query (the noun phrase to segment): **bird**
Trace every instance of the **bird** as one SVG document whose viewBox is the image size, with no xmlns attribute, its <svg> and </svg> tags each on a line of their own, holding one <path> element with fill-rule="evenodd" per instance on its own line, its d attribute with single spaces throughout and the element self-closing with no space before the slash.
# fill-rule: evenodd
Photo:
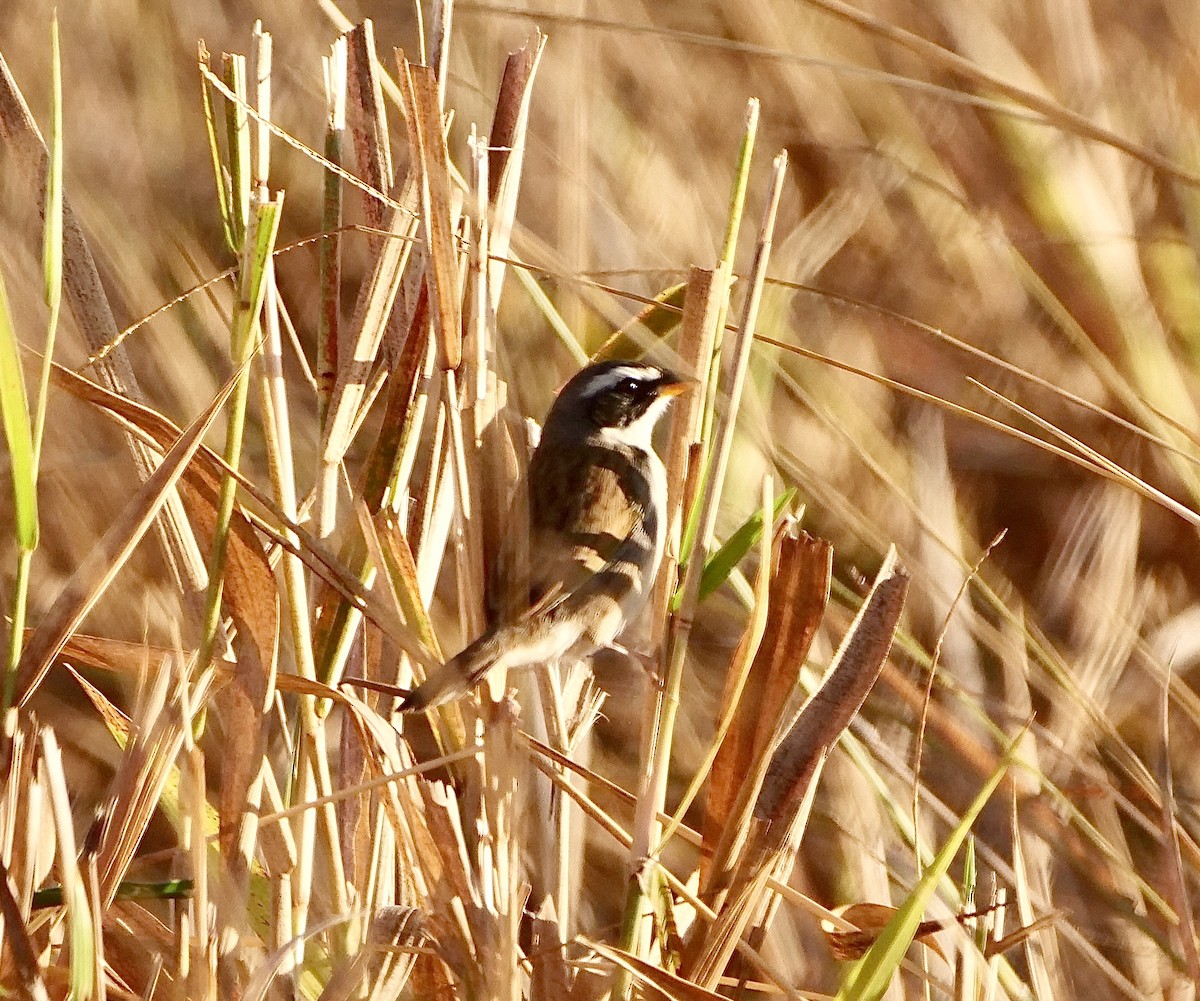
<svg viewBox="0 0 1200 1001">
<path fill-rule="evenodd" d="M 462 697 L 494 669 L 528 667 L 567 658 L 580 660 L 603 648 L 616 646 L 615 639 L 647 601 L 663 554 L 666 530 L 666 471 L 652 444 L 652 433 L 673 399 L 696 382 L 662 366 L 639 361 L 613 360 L 587 365 L 564 385 L 551 406 L 527 472 L 531 585 L 528 604 L 495 624 L 454 657 L 432 668 L 423 682 L 409 692 L 398 705 L 401 711 L 427 710 Z"/>
</svg>

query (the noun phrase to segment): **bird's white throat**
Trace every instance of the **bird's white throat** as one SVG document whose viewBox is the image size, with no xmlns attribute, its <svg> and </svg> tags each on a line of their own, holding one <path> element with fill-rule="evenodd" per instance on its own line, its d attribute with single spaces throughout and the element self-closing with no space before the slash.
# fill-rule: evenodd
<svg viewBox="0 0 1200 1001">
<path fill-rule="evenodd" d="M 637 419 L 622 427 L 606 427 L 599 430 L 596 436 L 602 440 L 647 452 L 652 452 L 652 437 L 654 428 L 673 398 L 667 396 L 660 396 Z"/>
</svg>

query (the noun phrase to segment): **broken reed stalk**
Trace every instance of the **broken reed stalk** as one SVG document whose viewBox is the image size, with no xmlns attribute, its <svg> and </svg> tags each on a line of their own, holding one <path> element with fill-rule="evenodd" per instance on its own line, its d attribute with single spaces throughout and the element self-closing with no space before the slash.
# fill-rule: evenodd
<svg viewBox="0 0 1200 1001">
<path fill-rule="evenodd" d="M 315 372 L 317 385 L 318 427 L 322 435 L 326 425 L 330 400 L 336 379 L 341 312 L 342 248 L 340 231 L 343 217 L 342 180 L 336 173 L 327 170 L 323 175 L 322 230 L 324 236 L 319 245 L 319 271 L 321 306 L 318 318 Z M 324 154 L 329 162 L 341 166 L 347 113 L 347 39 L 341 35 L 332 45 L 330 55 L 323 57 L 327 118 Z"/>
<path fill-rule="evenodd" d="M 260 363 L 259 393 L 268 468 L 276 504 L 290 522 L 299 521 L 289 401 L 283 369 L 283 349 L 280 322 L 281 304 L 275 278 L 274 261 L 271 257 L 267 267 L 262 315 L 264 334 Z M 287 612 L 297 670 L 303 677 L 316 678 L 309 613 L 308 590 L 302 562 L 295 552 L 285 550 L 281 557 Z M 270 36 L 258 26 L 256 33 L 255 79 L 257 83 L 256 106 L 265 120 L 270 118 Z M 268 199 L 270 132 L 260 121 L 255 131 L 256 174 L 259 201 Z M 298 535 L 285 528 L 287 539 L 295 548 L 299 543 Z"/>
</svg>

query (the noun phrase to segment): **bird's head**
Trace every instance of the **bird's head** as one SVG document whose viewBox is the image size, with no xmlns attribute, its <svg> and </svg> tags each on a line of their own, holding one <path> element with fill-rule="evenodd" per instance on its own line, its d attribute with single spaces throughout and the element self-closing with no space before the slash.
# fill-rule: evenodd
<svg viewBox="0 0 1200 1001">
<path fill-rule="evenodd" d="M 584 428 L 620 443 L 648 449 L 654 427 L 665 412 L 671 400 L 694 384 L 694 380 L 682 377 L 662 366 L 642 362 L 608 361 L 588 366 L 575 375 L 561 390 L 547 417 L 544 432 L 548 435 L 571 428 L 578 430 Z"/>
</svg>

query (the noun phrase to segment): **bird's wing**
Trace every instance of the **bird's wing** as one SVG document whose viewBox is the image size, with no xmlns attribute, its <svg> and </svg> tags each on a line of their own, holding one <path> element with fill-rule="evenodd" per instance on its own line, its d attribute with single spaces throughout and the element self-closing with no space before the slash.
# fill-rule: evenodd
<svg viewBox="0 0 1200 1001">
<path fill-rule="evenodd" d="M 634 450 L 618 452 L 610 446 L 581 450 L 577 466 L 557 463 L 559 480 L 551 491 L 544 480 L 535 494 L 544 499 L 540 509 L 532 510 L 535 586 L 540 585 L 523 620 L 541 616 L 552 620 L 570 618 L 578 622 L 579 638 L 599 647 L 611 642 L 627 617 L 646 598 L 650 577 L 657 568 L 660 533 L 654 508 L 648 459 Z M 559 553 L 558 561 L 546 559 L 538 566 L 537 553 Z"/>
<path fill-rule="evenodd" d="M 576 590 L 619 558 L 627 558 L 630 547 L 636 543 L 651 505 L 649 481 L 639 454 L 616 450 L 610 445 L 587 442 L 567 448 L 540 448 L 530 465 L 530 517 L 531 611 Z"/>
<path fill-rule="evenodd" d="M 645 569 L 655 570 L 658 527 L 651 503 L 651 487 L 645 464 L 639 455 L 615 451 L 612 447 L 586 445 L 550 451 L 539 448 L 530 465 L 530 565 L 531 591 L 529 604 L 514 618 L 491 629 L 456 656 L 431 671 L 424 683 L 408 695 L 401 708 L 406 710 L 430 708 L 450 700 L 468 690 L 500 662 L 515 667 L 562 655 L 579 641 L 591 638 L 597 646 L 609 642 L 622 623 L 631 593 L 641 597 L 649 583 L 641 578 Z"/>
</svg>

